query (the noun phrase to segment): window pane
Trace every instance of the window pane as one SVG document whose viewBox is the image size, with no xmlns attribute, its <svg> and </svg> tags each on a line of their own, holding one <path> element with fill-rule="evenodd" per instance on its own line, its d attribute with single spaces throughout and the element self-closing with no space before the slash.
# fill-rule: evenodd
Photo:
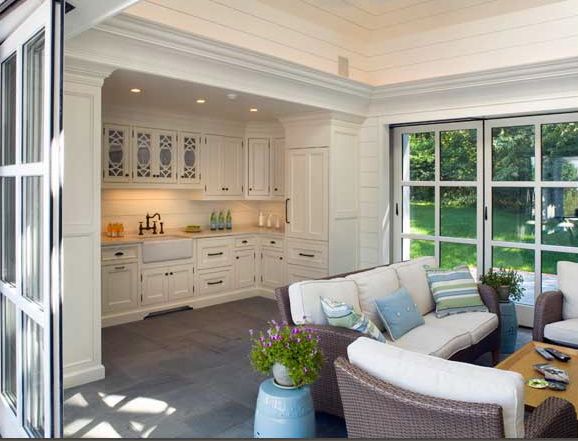
<svg viewBox="0 0 578 441">
<path fill-rule="evenodd" d="M 441 221 L 441 236 L 467 238 L 475 238 L 477 233 L 477 224 L 476 220 L 477 210 L 477 189 L 474 187 L 441 187 L 440 191 L 441 207 L 440 213 Z"/>
<path fill-rule="evenodd" d="M 16 55 L 14 54 L 2 63 L 1 69 L 2 85 L 0 96 L 2 97 L 0 114 L 2 115 L 1 132 L 0 165 L 10 165 L 15 163 L 16 129 Z"/>
<path fill-rule="evenodd" d="M 550 252 L 542 252 L 542 292 L 552 291 L 558 289 L 557 264 L 560 261 L 568 261 L 578 263 L 578 254 L 574 253 Z"/>
<path fill-rule="evenodd" d="M 410 239 L 403 239 L 403 254 L 402 259 L 405 260 L 414 259 L 419 257 L 430 256 L 435 256 L 435 245 L 433 241 Z"/>
<path fill-rule="evenodd" d="M 477 280 L 477 250 L 476 245 L 441 242 L 440 245 L 440 268 L 453 268 L 460 265 L 467 265 L 472 273 L 473 277 Z"/>
<path fill-rule="evenodd" d="M 435 231 L 434 189 L 433 187 L 403 187 L 403 232 L 424 235 L 433 235 Z"/>
<path fill-rule="evenodd" d="M 578 189 L 574 188 L 542 188 L 542 243 L 550 245 L 572 246 L 577 247 L 578 245 L 577 229 L 578 225 Z"/>
<path fill-rule="evenodd" d="M 4 177 L 0 179 L 0 279 L 4 282 L 14 285 L 16 282 L 15 271 L 15 234 L 16 230 L 15 225 L 15 178 L 9 177 Z"/>
<path fill-rule="evenodd" d="M 17 388 L 16 365 L 16 307 L 7 299 L 2 297 L 0 306 L 1 312 L 0 344 L 1 352 L 1 389 L 2 393 L 9 403 L 15 408 L 17 403 Z"/>
<path fill-rule="evenodd" d="M 402 134 L 403 156 L 403 181 L 431 181 L 435 180 L 435 137 L 434 132 L 428 132 L 424 133 Z"/>
<path fill-rule="evenodd" d="M 43 214 L 42 195 L 42 177 L 25 177 L 22 181 L 22 220 L 23 224 L 22 233 L 22 293 L 25 297 L 42 304 L 42 287 L 41 283 L 42 261 L 42 218 Z"/>
<path fill-rule="evenodd" d="M 492 266 L 497 269 L 501 267 L 509 269 L 514 269 L 518 271 L 523 278 L 523 296 L 521 300 L 516 303 L 534 306 L 535 278 L 534 270 L 535 262 L 534 250 L 530 250 L 514 248 L 493 247 Z"/>
<path fill-rule="evenodd" d="M 492 175 L 494 181 L 534 181 L 535 152 L 534 126 L 517 126 L 513 127 L 492 128 Z"/>
<path fill-rule="evenodd" d="M 43 329 L 27 316 L 24 316 L 24 351 L 23 355 L 24 367 L 24 417 L 25 427 L 37 436 L 44 436 L 44 392 L 43 369 Z"/>
<path fill-rule="evenodd" d="M 465 129 L 463 130 L 445 131 L 440 133 L 441 178 L 441 180 L 450 181 L 473 181 L 477 180 L 477 129 Z"/>
<path fill-rule="evenodd" d="M 541 126 L 542 146 L 542 180 L 547 181 L 578 181 L 578 123 L 574 122 L 567 123 L 545 124 Z"/>
<path fill-rule="evenodd" d="M 533 242 L 535 235 L 535 194 L 534 189 L 530 188 L 493 188 L 492 193 L 492 238 L 496 240 L 518 242 Z"/>
<path fill-rule="evenodd" d="M 43 30 L 24 45 L 24 94 L 23 99 L 25 120 L 24 121 L 22 161 L 25 163 L 40 162 L 42 158 L 43 133 L 44 97 L 44 31 Z"/>
</svg>

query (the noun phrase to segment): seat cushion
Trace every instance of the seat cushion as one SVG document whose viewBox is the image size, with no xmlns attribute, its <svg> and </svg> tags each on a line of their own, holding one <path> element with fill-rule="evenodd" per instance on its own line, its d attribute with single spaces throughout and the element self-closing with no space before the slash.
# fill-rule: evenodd
<svg viewBox="0 0 578 441">
<path fill-rule="evenodd" d="M 416 327 L 424 324 L 424 320 L 418 310 L 413 300 L 405 288 L 402 287 L 391 294 L 382 298 L 376 300 L 375 302 L 380 319 L 392 339 L 396 340 L 408 332 Z"/>
<path fill-rule="evenodd" d="M 359 332 L 367 335 L 381 342 L 385 342 L 385 339 L 377 327 L 365 314 L 354 311 L 352 306 L 340 301 L 335 301 L 322 296 L 321 301 L 322 308 L 328 322 L 332 326 L 341 327 Z"/>
<path fill-rule="evenodd" d="M 548 324 L 544 328 L 544 337 L 549 340 L 560 344 L 578 347 L 578 319 L 568 319 L 570 320 L 565 320 Z"/>
<path fill-rule="evenodd" d="M 384 344 L 367 338 L 361 337 L 348 346 L 348 356 L 351 363 L 377 378 L 404 389 L 432 397 L 468 402 L 496 404 L 502 407 L 505 436 L 509 438 L 524 438 L 524 379 L 519 373 L 446 360 L 405 350 L 390 344 Z"/>
<path fill-rule="evenodd" d="M 377 313 L 375 301 L 396 291 L 400 286 L 397 274 L 394 269 L 387 267 L 383 267 L 346 276 L 347 280 L 353 280 L 357 285 L 361 310 L 371 321 L 377 325 L 379 329 L 383 331 L 384 327 Z"/>
<path fill-rule="evenodd" d="M 472 345 L 478 343 L 496 329 L 498 328 L 499 322 L 497 315 L 489 312 L 468 312 L 460 314 L 450 315 L 440 318 L 433 312 L 424 316 L 425 323 L 434 327 L 447 329 L 456 333 L 462 333 L 467 332 L 470 336 Z"/>
<path fill-rule="evenodd" d="M 311 324 L 324 325 L 328 323 L 321 307 L 321 297 L 325 297 L 336 301 L 340 301 L 352 306 L 357 313 L 361 312 L 356 283 L 343 277 L 329 280 L 318 280 L 304 281 L 292 284 L 289 288 L 290 307 L 292 319 L 295 324 Z"/>
<path fill-rule="evenodd" d="M 557 262 L 558 284 L 559 288 L 562 293 L 564 298 L 562 316 L 564 320 L 571 319 L 578 319 L 578 263 L 562 261 Z"/>
<path fill-rule="evenodd" d="M 428 283 L 424 266 L 436 266 L 435 258 L 430 256 L 391 265 L 397 272 L 400 285 L 406 288 L 416 304 L 421 314 L 424 315 L 432 311 L 435 307 L 430 288 Z"/>
<path fill-rule="evenodd" d="M 464 332 L 458 333 L 453 330 L 431 326 L 426 323 L 413 329 L 395 341 L 391 341 L 391 344 L 401 348 L 427 355 L 448 359 L 456 353 L 471 346 L 471 338 L 468 332 Z"/>
</svg>

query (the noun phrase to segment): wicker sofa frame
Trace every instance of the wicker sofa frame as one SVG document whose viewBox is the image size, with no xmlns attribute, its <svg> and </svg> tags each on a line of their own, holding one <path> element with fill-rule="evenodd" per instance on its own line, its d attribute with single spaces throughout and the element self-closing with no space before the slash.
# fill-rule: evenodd
<svg viewBox="0 0 578 441">
<path fill-rule="evenodd" d="M 550 342 L 544 335 L 544 330 L 545 326 L 551 323 L 558 322 L 563 320 L 563 316 L 562 312 L 563 308 L 563 295 L 561 291 L 550 291 L 540 294 L 536 300 L 534 316 L 533 339 L 534 341 L 555 343 L 556 344 L 561 344 L 556 342 Z M 574 347 L 578 347 L 573 345 L 564 344 L 565 346 Z"/>
<path fill-rule="evenodd" d="M 493 404 L 463 402 L 431 397 L 403 389 L 381 380 L 352 365 L 344 357 L 339 357 L 334 362 L 336 374 L 343 403 L 345 419 L 349 438 L 438 439 L 469 439 L 473 438 L 490 439 L 504 437 L 504 430 L 501 406 Z M 572 404 L 565 400 L 551 397 L 546 400 L 532 412 L 525 422 L 525 438 L 578 438 L 578 426 L 576 412 Z"/>
<path fill-rule="evenodd" d="M 347 347 L 360 336 L 358 332 L 326 325 L 306 325 L 316 334 L 320 337 L 320 345 L 325 357 L 325 361 L 320 374 L 320 378 L 311 386 L 313 399 L 316 410 L 339 416 L 344 417 L 342 404 L 333 363 L 339 357 L 347 357 Z M 487 352 L 491 352 L 494 365 L 498 362 L 500 345 L 500 324 L 497 328 L 478 343 L 454 354 L 450 359 L 455 361 L 472 362 Z M 291 317 L 289 294 L 289 285 L 275 289 L 276 298 L 282 321 L 286 322 L 291 326 L 296 326 Z M 493 288 L 483 285 L 479 285 L 480 296 L 490 312 L 497 315 L 500 323 L 499 297 Z M 365 269 L 358 271 L 332 276 L 323 279 L 330 279 L 358 273 L 369 270 Z"/>
</svg>

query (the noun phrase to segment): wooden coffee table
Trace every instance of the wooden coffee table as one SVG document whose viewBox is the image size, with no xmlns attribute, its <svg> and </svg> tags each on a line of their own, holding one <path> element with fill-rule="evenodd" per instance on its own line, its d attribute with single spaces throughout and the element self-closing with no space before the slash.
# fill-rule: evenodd
<svg viewBox="0 0 578 441">
<path fill-rule="evenodd" d="M 562 398 L 572 403 L 578 411 L 578 350 L 546 343 L 536 342 L 530 342 L 498 364 L 496 368 L 520 373 L 523 377 L 526 383 L 525 388 L 525 403 L 526 407 L 532 409 L 536 407 L 549 397 L 557 397 Z M 556 391 L 549 389 L 537 389 L 531 388 L 527 385 L 527 381 L 532 378 L 543 378 L 543 375 L 536 371 L 532 366 L 539 363 L 548 363 L 560 368 L 564 369 L 568 372 L 570 379 L 570 383 L 566 391 Z M 549 361 L 540 356 L 534 349 L 538 347 L 552 347 L 571 356 L 573 358 L 566 363 L 556 360 Z"/>
</svg>

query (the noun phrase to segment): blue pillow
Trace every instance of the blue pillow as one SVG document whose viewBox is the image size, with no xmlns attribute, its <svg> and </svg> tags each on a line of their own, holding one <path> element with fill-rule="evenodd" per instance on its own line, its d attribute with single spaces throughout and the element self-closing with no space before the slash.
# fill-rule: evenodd
<svg viewBox="0 0 578 441">
<path fill-rule="evenodd" d="M 406 289 L 402 287 L 397 290 L 393 293 L 382 298 L 375 300 L 377 311 L 384 325 L 392 339 L 395 340 L 401 337 L 408 332 L 413 329 L 424 324 L 424 320 L 417 308 L 415 303 Z"/>
</svg>

